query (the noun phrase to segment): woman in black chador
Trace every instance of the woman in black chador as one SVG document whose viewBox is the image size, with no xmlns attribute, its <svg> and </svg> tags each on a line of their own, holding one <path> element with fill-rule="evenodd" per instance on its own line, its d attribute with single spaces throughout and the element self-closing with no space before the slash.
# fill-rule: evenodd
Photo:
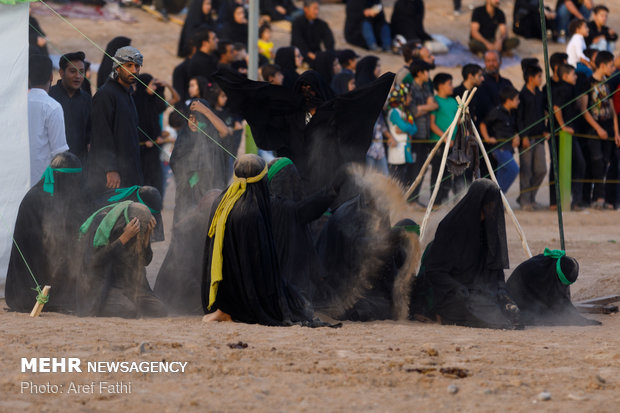
<svg viewBox="0 0 620 413">
<path fill-rule="evenodd" d="M 202 288 L 203 305 L 205 312 L 214 311 L 207 316 L 206 321 L 236 320 L 240 322 L 270 325 L 290 325 L 294 323 L 316 326 L 321 322 L 312 320 L 313 312 L 311 305 L 292 287 L 283 280 L 273 233 L 271 204 L 267 180 L 267 168 L 265 162 L 256 155 L 243 155 L 235 162 L 233 182 L 214 204 L 208 239 L 206 245 L 204 273 Z"/>
<path fill-rule="evenodd" d="M 75 281 L 74 277 L 79 269 L 70 253 L 77 246 L 78 230 L 85 213 L 84 194 L 79 190 L 82 173 L 81 164 L 78 157 L 68 152 L 55 155 L 40 181 L 29 190 L 21 202 L 18 212 L 13 235 L 14 242 L 12 246 L 6 279 L 5 295 L 7 304 L 14 311 L 27 312 L 32 309 L 36 296 L 34 276 L 41 287 L 51 285 L 49 300 L 43 311 L 73 312 L 75 308 Z"/>
<path fill-rule="evenodd" d="M 408 41 L 417 41 L 421 43 L 433 39 L 425 30 L 424 25 L 425 6 L 423 0 L 396 0 L 391 18 L 391 32 L 393 36 L 402 35 Z"/>
<path fill-rule="evenodd" d="M 284 87 L 248 80 L 230 71 L 220 70 L 214 75 L 218 83 L 228 96 L 231 110 L 243 116 L 251 127 L 254 139 L 261 149 L 276 150 L 278 156 L 286 156 L 294 162 L 304 182 L 304 192 L 310 193 L 330 185 L 335 171 L 347 162 L 365 163 L 365 156 L 371 142 L 374 124 L 382 108 L 392 83 L 394 75 L 390 73 L 385 74 L 375 81 L 353 91 L 334 98 L 332 90 L 317 72 L 311 70 L 303 73 L 297 80 L 292 93 Z"/>
<path fill-rule="evenodd" d="M 579 273 L 579 264 L 574 258 L 565 255 L 564 251 L 545 249 L 544 253 L 533 257 L 522 263 L 515 269 L 507 282 L 507 290 L 521 311 L 521 319 L 524 325 L 601 325 L 599 321 L 584 318 L 573 305 L 570 298 L 569 286 L 575 282 Z"/>
<path fill-rule="evenodd" d="M 336 197 L 336 193 L 332 186 L 305 197 L 303 191 L 303 184 L 295 166 L 289 158 L 277 158 L 270 164 L 268 175 L 269 188 L 272 198 L 272 217 L 274 237 L 283 278 L 300 292 L 306 298 L 311 300 L 326 273 L 325 268 L 321 265 L 310 230 L 310 224 L 321 217 L 327 210 Z"/>
<path fill-rule="evenodd" d="M 212 0 L 192 0 L 192 1 L 189 7 L 179 40 L 177 56 L 184 58 L 191 54 L 191 39 L 193 34 L 200 29 L 207 27 L 212 29 L 216 29 L 216 22 L 213 17 L 214 13 L 214 9 Z"/>
<path fill-rule="evenodd" d="M 440 223 L 437 229 L 434 240 L 427 248 L 423 257 L 421 267 L 414 286 L 410 316 L 419 320 L 420 316 L 433 319 L 437 318 L 441 323 L 484 328 L 509 329 L 520 328 L 519 311 L 508 295 L 503 270 L 509 267 L 503 206 L 500 191 L 497 185 L 488 179 L 479 179 L 473 183 L 464 197 L 446 216 Z"/>
<path fill-rule="evenodd" d="M 190 105 L 190 113 L 188 123 L 180 132 L 171 155 L 170 165 L 175 177 L 176 186 L 174 215 L 173 219 L 174 225 L 196 206 L 202 198 L 210 189 L 227 187 L 228 158 L 230 154 L 225 151 L 224 140 L 232 131 L 212 110 L 208 108 L 208 103 L 202 99 L 195 99 Z"/>
</svg>

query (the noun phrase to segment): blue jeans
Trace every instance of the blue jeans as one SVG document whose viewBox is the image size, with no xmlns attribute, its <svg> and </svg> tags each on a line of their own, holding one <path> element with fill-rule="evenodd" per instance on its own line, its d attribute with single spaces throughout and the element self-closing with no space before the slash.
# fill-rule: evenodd
<svg viewBox="0 0 620 413">
<path fill-rule="evenodd" d="M 493 152 L 493 155 L 498 163 L 498 169 L 496 173 L 499 186 L 503 193 L 505 194 L 515 180 L 519 173 L 519 167 L 514 158 L 512 149 L 500 149 Z"/>
<path fill-rule="evenodd" d="M 377 39 L 376 39 L 372 22 L 369 20 L 364 20 L 362 23 L 362 36 L 363 36 L 368 48 L 371 50 L 375 50 L 378 46 Z M 381 43 L 383 50 L 391 50 L 391 35 L 390 26 L 384 21 L 380 33 L 381 39 Z"/>
<path fill-rule="evenodd" d="M 376 159 L 366 155 L 366 165 L 375 169 L 379 172 L 386 176 L 389 175 L 388 168 L 387 159 L 388 158 L 384 157 L 381 159 Z"/>
<path fill-rule="evenodd" d="M 570 13 L 563 3 L 556 11 L 556 23 L 558 31 L 563 31 L 567 36 L 568 27 L 571 20 L 574 16 Z M 577 7 L 579 11 L 586 20 L 588 20 L 591 14 L 591 10 L 582 5 Z"/>
</svg>

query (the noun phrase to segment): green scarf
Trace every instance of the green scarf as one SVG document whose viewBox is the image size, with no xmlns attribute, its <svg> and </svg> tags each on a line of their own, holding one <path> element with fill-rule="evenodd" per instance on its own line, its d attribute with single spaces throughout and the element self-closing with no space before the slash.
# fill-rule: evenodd
<svg viewBox="0 0 620 413">
<path fill-rule="evenodd" d="M 286 157 L 281 157 L 272 165 L 269 168 L 267 176 L 268 176 L 268 182 L 272 182 L 271 181 L 276 174 L 285 167 L 293 164 L 292 160 Z"/>
<path fill-rule="evenodd" d="M 68 173 L 77 173 L 82 172 L 82 168 L 53 168 L 49 165 L 45 170 L 42 176 L 44 180 L 43 188 L 44 192 L 50 193 L 52 197 L 54 193 L 54 185 L 55 181 L 53 172 Z"/>
<path fill-rule="evenodd" d="M 403 229 L 407 232 L 411 232 L 416 233 L 419 237 L 420 233 L 420 226 L 416 224 L 414 225 L 397 225 L 392 228 L 397 229 Z"/>
<path fill-rule="evenodd" d="M 566 255 L 565 250 L 550 250 L 549 248 L 545 248 L 543 255 L 557 260 L 556 265 L 556 272 L 559 279 L 563 284 L 568 286 L 574 283 L 566 278 L 561 269 L 561 258 Z"/>
<path fill-rule="evenodd" d="M 127 211 L 128 207 L 134 201 L 124 201 L 105 206 L 101 208 L 91 215 L 80 227 L 80 232 L 82 235 L 86 233 L 92 224 L 93 220 L 100 212 L 110 208 L 111 209 L 102 220 L 97 229 L 95 235 L 93 242 L 94 247 L 99 247 L 108 245 L 111 232 L 114 226 L 121 215 L 124 214 L 126 223 L 129 223 L 129 219 Z"/>
<path fill-rule="evenodd" d="M 125 188 L 119 188 L 114 191 L 118 194 L 109 198 L 107 202 L 118 202 L 129 197 L 135 192 L 138 200 L 143 205 L 147 206 L 152 214 L 157 214 L 161 212 L 156 210 L 155 210 L 145 203 L 140 196 L 140 190 L 141 186 L 137 185 L 131 187 Z"/>
</svg>

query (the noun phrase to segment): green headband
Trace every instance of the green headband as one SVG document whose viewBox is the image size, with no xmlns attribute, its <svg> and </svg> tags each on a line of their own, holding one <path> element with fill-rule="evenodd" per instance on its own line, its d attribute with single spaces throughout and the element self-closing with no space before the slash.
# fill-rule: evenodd
<svg viewBox="0 0 620 413">
<path fill-rule="evenodd" d="M 574 283 L 566 278 L 561 269 L 561 258 L 566 255 L 565 250 L 550 250 L 549 248 L 545 248 L 543 255 L 552 258 L 557 259 L 556 266 L 556 272 L 559 279 L 563 284 L 568 286 Z"/>
<path fill-rule="evenodd" d="M 148 207 L 151 213 L 154 214 L 160 213 L 160 211 L 155 210 L 145 203 L 140 196 L 140 191 L 141 186 L 136 185 L 131 187 L 125 188 L 119 188 L 114 191 L 118 194 L 109 198 L 107 202 L 118 202 L 129 197 L 135 192 L 138 200 L 140 203 Z"/>
<path fill-rule="evenodd" d="M 45 170 L 42 176 L 44 180 L 43 188 L 44 192 L 50 193 L 53 197 L 54 191 L 54 184 L 55 182 L 53 172 L 68 173 L 77 173 L 82 172 L 82 168 L 53 168 L 49 165 Z"/>
<path fill-rule="evenodd" d="M 293 165 L 293 163 L 290 158 L 285 157 L 281 157 L 269 168 L 268 173 L 268 182 L 270 182 L 277 173 L 285 167 L 289 165 Z"/>
<path fill-rule="evenodd" d="M 80 227 L 80 232 L 82 235 L 86 233 L 90 227 L 95 217 L 102 211 L 111 207 L 111 209 L 102 220 L 97 229 L 95 235 L 93 242 L 94 247 L 100 247 L 109 244 L 109 240 L 111 232 L 119 217 L 124 214 L 126 223 L 129 223 L 128 210 L 129 205 L 134 202 L 129 200 L 105 206 L 101 208 L 91 215 Z"/>
<path fill-rule="evenodd" d="M 416 233 L 419 237 L 420 233 L 420 226 L 416 224 L 412 224 L 414 225 L 397 225 L 391 228 L 396 229 L 402 229 L 406 231 L 407 232 L 411 232 Z"/>
</svg>

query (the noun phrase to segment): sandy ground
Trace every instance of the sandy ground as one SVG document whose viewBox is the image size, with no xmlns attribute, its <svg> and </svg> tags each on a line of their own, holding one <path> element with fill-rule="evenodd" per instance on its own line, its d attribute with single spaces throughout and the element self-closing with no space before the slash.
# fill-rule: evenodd
<svg viewBox="0 0 620 413">
<path fill-rule="evenodd" d="M 154 320 L 84 319 L 46 312 L 39 318 L 0 311 L 0 411 L 146 411 L 153 408 L 165 411 L 490 411 L 579 411 L 616 412 L 620 401 L 620 315 L 592 315 L 604 324 L 600 327 L 533 328 L 522 331 L 493 331 L 405 322 L 345 323 L 342 329 L 273 328 L 229 323 L 205 325 L 198 316 Z M 585 211 L 565 213 L 566 250 L 580 261 L 581 276 L 572 289 L 575 300 L 620 293 L 620 225 L 620 212 Z M 114 35 L 128 35 L 145 54 L 145 71 L 167 79 L 178 60 L 174 57 L 180 27 L 162 23 L 137 10 L 128 11 L 140 21 L 135 24 L 74 20 L 70 21 L 102 48 Z M 21 357 L 80 357 L 83 368 L 90 361 L 179 361 L 188 363 L 184 373 L 21 373 Z M 516 212 L 535 254 L 547 247 L 558 248 L 557 214 L 550 212 Z M 469 13 L 454 19 L 450 0 L 427 2 L 427 31 L 466 41 Z M 52 16 L 38 18 L 53 45 L 61 46 L 62 53 L 80 48 L 96 63 L 102 53 L 65 23 Z M 341 5 L 324 5 L 321 12 L 334 29 L 339 47 L 344 45 L 341 31 L 344 21 Z M 507 219 L 511 269 L 526 258 L 515 231 Z M 168 247 L 166 242 L 154 245 L 154 260 L 147 272 L 152 283 Z M 21 383 L 63 385 L 58 394 L 34 394 Z M 131 393 L 114 394 L 100 391 L 100 382 L 120 383 L 131 384 Z M 524 41 L 517 52 L 522 56 L 541 55 L 539 41 Z M 68 394 L 70 383 L 87 385 L 95 381 L 94 394 Z M 384 68 L 394 70 L 401 65 L 399 57 L 381 54 Z M 163 220 L 170 225 L 173 191 L 167 193 Z M 521 87 L 519 68 L 504 71 Z M 281 46 L 287 39 L 283 30 L 276 29 L 276 40 Z M 618 28 L 619 17 L 612 9 L 611 24 Z M 546 188 L 538 196 L 539 202 L 548 203 Z M 550 401 L 539 400 L 540 392 L 550 392 Z M 516 183 L 508 195 L 513 202 L 517 191 Z M 247 348 L 229 348 L 240 341 L 247 344 Z M 509 4 L 504 5 L 507 16 L 511 16 Z M 413 219 L 421 220 L 422 212 Z"/>
</svg>

